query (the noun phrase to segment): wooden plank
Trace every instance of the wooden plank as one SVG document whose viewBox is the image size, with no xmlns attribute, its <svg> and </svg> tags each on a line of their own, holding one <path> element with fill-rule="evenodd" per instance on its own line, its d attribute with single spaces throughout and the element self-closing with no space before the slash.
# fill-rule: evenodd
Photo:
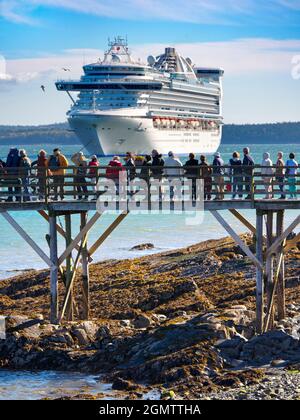
<svg viewBox="0 0 300 420">
<path fill-rule="evenodd" d="M 66 243 L 66 248 L 69 246 L 72 241 L 71 228 L 71 222 L 72 224 L 71 215 L 69 213 L 65 215 Z M 66 307 L 66 318 L 69 322 L 73 320 L 73 288 L 71 288 L 69 296 Z M 66 285 L 67 289 L 68 289 L 72 276 L 72 251 L 66 258 Z"/>
<path fill-rule="evenodd" d="M 93 226 L 101 216 L 101 214 L 97 212 L 96 212 L 81 231 L 79 233 L 66 249 L 61 255 L 59 258 L 59 264 L 60 266 L 69 254 L 73 251 L 75 247 L 83 238 Z"/>
<path fill-rule="evenodd" d="M 242 240 L 239 236 L 216 210 L 210 211 L 213 215 L 219 222 L 222 226 L 241 248 L 245 253 L 257 267 L 263 270 L 263 267 L 261 263 L 251 251 L 249 248 Z"/>
<path fill-rule="evenodd" d="M 256 330 L 259 335 L 263 332 L 264 310 L 264 276 L 263 269 L 257 266 L 256 269 Z M 256 213 L 256 257 L 263 267 L 263 213 L 259 209 Z"/>
<path fill-rule="evenodd" d="M 286 316 L 286 309 L 285 286 L 285 268 L 284 253 L 285 252 L 284 241 L 279 248 L 277 255 L 277 261 L 280 261 L 278 276 L 277 293 L 277 304 L 278 320 L 283 320 Z M 284 227 L 284 211 L 277 212 L 277 221 L 276 232 L 278 237 L 283 233 Z"/>
<path fill-rule="evenodd" d="M 274 312 L 273 308 L 270 304 L 272 295 L 273 285 L 274 277 L 273 279 L 274 269 L 273 265 L 274 263 L 274 258 L 273 254 L 266 254 L 266 292 L 267 306 L 271 308 L 271 313 L 269 316 L 269 320 L 268 325 L 273 326 L 274 320 Z M 268 211 L 267 214 L 266 224 L 267 238 L 267 248 L 271 246 L 274 241 L 273 234 L 273 223 L 274 215 L 273 211 Z"/>
<path fill-rule="evenodd" d="M 300 222 L 300 215 L 297 216 L 297 217 L 291 224 L 273 243 L 269 248 L 267 251 L 267 255 L 269 255 L 275 252 L 276 252 L 277 248 L 280 246 L 284 239 L 286 239 L 291 232 L 297 227 Z"/>
<path fill-rule="evenodd" d="M 272 286 L 269 303 L 268 304 L 265 320 L 264 328 L 264 332 L 268 331 L 272 326 L 272 320 L 274 309 L 274 304 L 275 292 L 278 285 L 279 274 L 281 269 L 281 266 L 283 258 L 283 253 L 281 253 L 279 259 L 276 270 L 276 272 Z"/>
<path fill-rule="evenodd" d="M 231 213 L 243 224 L 255 235 L 256 235 L 256 228 L 242 215 L 236 210 L 234 209 L 229 209 L 230 213 Z"/>
<path fill-rule="evenodd" d="M 126 212 L 119 214 L 118 216 L 114 221 L 105 231 L 95 242 L 88 251 L 89 255 L 93 255 L 95 252 L 101 245 L 106 239 L 116 228 L 122 221 L 126 217 L 128 213 Z"/>
<path fill-rule="evenodd" d="M 57 239 L 56 220 L 56 216 L 51 215 L 49 220 L 50 238 L 49 244 L 50 248 L 50 257 L 52 264 L 50 271 L 50 321 L 54 324 L 58 323 L 58 260 Z"/>
<path fill-rule="evenodd" d="M 64 316 L 71 291 L 75 279 L 80 258 L 82 250 L 82 247 L 85 246 L 86 239 L 85 239 L 81 242 L 80 249 L 77 254 L 74 264 L 72 276 L 69 284 L 67 288 L 64 300 L 62 309 L 61 314 L 59 318 L 59 321 L 60 323 Z"/>
<path fill-rule="evenodd" d="M 82 256 L 81 260 L 82 268 L 82 320 L 89 320 L 90 305 L 90 301 L 89 280 L 89 262 L 87 246 L 87 242 L 88 234 L 86 234 L 83 239 L 82 248 Z M 81 212 L 81 231 L 87 223 L 87 212 Z"/>
<path fill-rule="evenodd" d="M 53 264 L 51 260 L 46 254 L 35 242 L 25 231 L 13 218 L 11 215 L 6 212 L 1 212 L 1 214 L 6 220 L 14 229 L 26 242 L 37 254 L 47 265 L 51 268 Z"/>
<path fill-rule="evenodd" d="M 64 229 L 58 224 L 57 225 L 57 232 L 64 238 L 66 238 L 66 233 Z M 49 222 L 49 217 L 46 211 L 42 210 L 38 211 L 38 212 L 45 220 Z M 88 256 L 90 264 L 93 260 L 90 256 L 89 256 Z M 79 248 L 79 245 L 76 245 L 75 248 L 78 252 Z M 73 241 L 73 237 L 71 240 Z M 82 214 L 82 212 L 79 213 Z"/>
</svg>

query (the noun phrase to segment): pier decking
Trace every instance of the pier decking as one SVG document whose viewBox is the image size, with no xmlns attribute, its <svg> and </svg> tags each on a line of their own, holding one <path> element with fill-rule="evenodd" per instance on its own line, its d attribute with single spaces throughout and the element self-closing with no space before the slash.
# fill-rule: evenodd
<svg viewBox="0 0 300 420">
<path fill-rule="evenodd" d="M 78 182 L 78 175 L 75 167 L 69 167 L 59 180 L 45 169 L 44 173 L 31 171 L 20 178 L 11 173 L 0 173 L 0 212 L 2 219 L 11 225 L 24 241 L 29 244 L 50 269 L 50 321 L 58 324 L 65 316 L 68 321 L 79 315 L 73 291 L 73 287 L 79 264 L 82 268 L 82 298 L 80 316 L 84 319 L 89 319 L 89 265 L 95 252 L 132 210 L 130 203 L 135 195 L 132 191 L 134 187 L 130 181 L 130 171 L 124 185 L 125 197 L 120 195 L 120 184 L 114 179 L 107 180 L 105 173 L 106 167 L 99 167 L 97 177 L 92 181 L 86 176 L 85 182 Z M 272 328 L 276 316 L 279 320 L 285 318 L 285 288 L 284 257 L 287 251 L 300 242 L 300 234 L 291 238 L 291 233 L 300 223 L 300 212 L 294 221 L 288 227 L 284 227 L 284 214 L 290 210 L 300 210 L 300 174 L 279 179 L 275 175 L 267 177 L 263 175 L 261 167 L 256 167 L 245 173 L 236 176 L 226 172 L 222 176 L 210 173 L 209 177 L 199 171 L 193 175 L 181 175 L 179 185 L 184 184 L 184 179 L 195 181 L 199 180 L 202 187 L 191 202 L 197 212 L 197 204 L 201 204 L 198 211 L 209 211 L 235 241 L 256 267 L 256 310 L 257 316 L 256 331 L 260 333 Z M 96 190 L 95 186 L 101 180 L 112 184 L 118 192 L 111 202 L 116 208 L 116 218 L 89 248 L 88 244 L 88 234 L 102 214 L 99 210 L 98 201 L 105 191 Z M 182 209 L 185 208 L 186 197 L 175 198 L 168 188 L 177 177 L 161 175 L 155 178 L 168 181 L 154 193 L 150 187 L 156 182 L 149 169 L 149 175 L 142 178 L 148 189 L 145 195 L 146 211 L 153 210 L 154 197 L 156 193 L 155 210 L 163 209 L 171 212 L 175 210 L 174 202 L 182 201 Z M 46 236 L 49 247 L 49 256 L 44 252 L 26 232 L 26 226 L 20 226 L 11 214 L 20 211 L 36 211 L 49 222 L 49 231 Z M 225 220 L 222 213 L 227 210 L 249 229 L 253 236 L 256 250 L 255 254 L 243 241 L 232 226 Z M 81 222 L 79 231 L 73 239 L 72 214 L 80 214 Z M 252 210 L 256 212 L 256 226 L 252 225 L 239 210 Z M 65 286 L 65 298 L 59 306 L 58 297 L 58 282 L 60 276 Z M 66 245 L 62 255 L 58 255 L 57 235 L 63 235 Z M 65 216 L 65 229 L 57 223 L 58 216 Z M 236 194 L 247 198 L 232 199 L 233 191 L 238 187 Z M 59 193 L 65 197 L 58 201 Z M 138 172 L 134 178 L 140 178 Z M 278 309 L 275 314 L 275 302 Z M 57 190 L 58 186 L 63 192 Z"/>
</svg>

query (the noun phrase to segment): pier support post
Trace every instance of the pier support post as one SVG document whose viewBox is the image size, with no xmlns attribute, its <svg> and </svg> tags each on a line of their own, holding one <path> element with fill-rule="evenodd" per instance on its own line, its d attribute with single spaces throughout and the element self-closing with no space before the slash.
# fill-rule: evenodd
<svg viewBox="0 0 300 420">
<path fill-rule="evenodd" d="M 264 314 L 264 280 L 263 269 L 256 265 L 256 330 L 259 335 L 263 332 Z M 257 209 L 256 214 L 256 257 L 263 266 L 263 212 Z"/>
<path fill-rule="evenodd" d="M 49 221 L 49 225 L 50 231 L 49 229 L 50 238 L 49 242 L 50 250 L 50 258 L 52 265 L 50 268 L 50 294 L 51 298 L 50 307 L 50 321 L 54 324 L 58 323 L 58 263 L 58 253 L 57 244 L 56 215 L 54 214 L 50 214 Z"/>
<path fill-rule="evenodd" d="M 284 240 L 278 249 L 277 256 L 277 264 L 280 263 L 278 279 L 277 292 L 277 300 L 278 320 L 284 319 L 286 315 L 285 304 L 286 306 L 285 297 L 285 272 L 284 249 Z M 283 232 L 284 226 L 284 210 L 277 211 L 277 219 L 276 228 L 277 238 L 281 236 Z"/>
<path fill-rule="evenodd" d="M 273 292 L 274 272 L 274 254 L 267 254 L 266 259 L 266 287 L 267 307 L 270 308 L 270 314 L 269 325 L 272 330 L 274 322 L 274 309 L 271 305 L 271 301 Z M 273 211 L 267 211 L 266 229 L 267 231 L 267 251 L 271 246 L 274 240 L 273 233 L 273 227 L 274 215 Z"/>
<path fill-rule="evenodd" d="M 69 246 L 72 241 L 72 225 L 71 214 L 66 214 L 65 217 L 66 239 L 66 248 Z M 71 280 L 72 276 L 72 253 L 69 253 L 66 259 L 66 287 L 68 288 L 70 285 Z M 66 319 L 70 321 L 74 320 L 73 319 L 73 287 L 71 287 L 69 297 L 67 302 L 66 311 Z"/>
<path fill-rule="evenodd" d="M 82 262 L 82 320 L 89 320 L 90 303 L 89 294 L 89 258 L 87 244 L 87 237 L 88 233 L 86 233 L 83 238 L 82 241 L 81 264 Z M 86 225 L 87 221 L 87 212 L 81 212 L 81 225 L 80 229 L 82 230 Z"/>
</svg>

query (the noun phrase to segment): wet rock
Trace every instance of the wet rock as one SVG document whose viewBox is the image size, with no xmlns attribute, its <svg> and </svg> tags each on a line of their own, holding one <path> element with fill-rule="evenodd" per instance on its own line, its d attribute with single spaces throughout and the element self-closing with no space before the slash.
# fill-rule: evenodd
<svg viewBox="0 0 300 420">
<path fill-rule="evenodd" d="M 140 329 L 148 328 L 152 325 L 152 321 L 151 318 L 144 314 L 140 314 L 134 319 L 133 324 L 135 328 Z"/>
<path fill-rule="evenodd" d="M 85 346 L 89 344 L 90 342 L 90 340 L 84 328 L 74 327 L 76 328 L 72 329 L 72 334 L 77 340 L 80 346 Z"/>
<path fill-rule="evenodd" d="M 137 251 L 153 249 L 154 247 L 155 246 L 151 243 L 144 243 L 146 244 L 141 244 L 134 246 L 129 250 L 133 251 Z"/>
<path fill-rule="evenodd" d="M 112 389 L 117 390 L 128 390 L 126 391 L 134 390 L 138 388 L 138 386 L 132 382 L 131 381 L 120 378 L 116 378 L 113 383 L 112 385 Z"/>
</svg>

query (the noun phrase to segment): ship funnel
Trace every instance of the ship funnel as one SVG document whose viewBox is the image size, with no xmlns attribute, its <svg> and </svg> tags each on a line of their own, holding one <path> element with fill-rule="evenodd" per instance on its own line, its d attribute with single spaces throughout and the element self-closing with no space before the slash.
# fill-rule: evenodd
<svg viewBox="0 0 300 420">
<path fill-rule="evenodd" d="M 175 48 L 171 47 L 167 47 L 166 49 L 165 47 L 165 54 L 168 55 L 176 55 Z"/>
</svg>

